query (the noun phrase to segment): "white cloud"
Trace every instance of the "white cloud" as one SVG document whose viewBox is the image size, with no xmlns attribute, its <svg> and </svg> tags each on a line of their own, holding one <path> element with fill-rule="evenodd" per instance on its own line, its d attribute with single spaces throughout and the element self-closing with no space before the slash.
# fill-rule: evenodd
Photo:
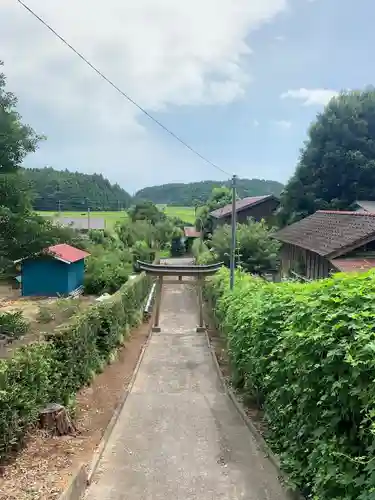
<svg viewBox="0 0 375 500">
<path fill-rule="evenodd" d="M 281 35 L 277 35 L 279 36 L 275 36 L 275 40 L 281 42 L 285 41 L 285 36 Z"/>
<path fill-rule="evenodd" d="M 169 106 L 194 106 L 227 104 L 242 97 L 252 77 L 248 72 L 246 57 L 251 51 L 248 42 L 249 34 L 271 20 L 287 6 L 287 0 L 192 0 L 188 1 L 164 0 L 106 0 L 56 0 L 50 3 L 43 0 L 25 0 L 27 4 L 39 14 L 120 87 L 150 112 L 168 111 Z M 158 145 L 155 151 L 155 128 L 146 126 L 140 112 L 120 96 L 14 0 L 2 0 L 0 10 L 1 57 L 4 61 L 10 89 L 20 96 L 21 109 L 32 123 L 41 123 L 41 115 L 48 117 L 43 123 L 43 132 L 50 136 L 57 123 L 66 138 L 59 149 L 75 151 L 82 160 L 77 169 L 98 168 L 101 153 L 95 154 L 96 149 L 106 149 L 108 159 L 105 174 L 122 179 L 126 184 L 127 174 L 117 166 L 110 171 L 113 158 L 131 151 L 135 161 L 134 168 L 144 170 L 145 176 L 137 178 L 142 185 L 151 182 L 144 178 L 148 173 L 155 175 L 156 153 L 164 163 L 170 147 L 161 142 L 165 139 L 158 134 Z M 59 164 L 60 152 L 45 146 L 39 156 L 52 165 Z M 104 146 L 108 139 L 113 147 L 110 151 Z M 83 140 L 75 130 L 80 130 L 86 135 Z M 148 159 L 143 153 L 148 148 Z M 166 172 L 163 181 L 169 180 Z M 90 158 L 90 166 L 84 157 Z M 213 171 L 205 176 L 214 176 Z M 90 141 L 90 152 L 86 149 Z"/>
<path fill-rule="evenodd" d="M 290 129 L 292 126 L 292 122 L 285 120 L 276 120 L 272 123 L 281 129 L 286 130 Z"/>
<path fill-rule="evenodd" d="M 331 89 L 313 89 L 299 88 L 301 89 L 289 90 L 280 95 L 282 99 L 290 98 L 300 100 L 302 101 L 304 106 L 324 105 L 328 104 L 331 99 L 340 93 L 336 91 Z"/>
<path fill-rule="evenodd" d="M 259 127 L 260 124 L 258 120 L 254 119 L 253 122 L 253 127 L 255 128 Z"/>
</svg>

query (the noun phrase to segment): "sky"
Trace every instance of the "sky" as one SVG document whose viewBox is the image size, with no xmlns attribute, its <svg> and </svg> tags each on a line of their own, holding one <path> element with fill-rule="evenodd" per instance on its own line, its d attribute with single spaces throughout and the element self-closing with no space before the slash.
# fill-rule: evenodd
<svg viewBox="0 0 375 500">
<path fill-rule="evenodd" d="M 341 90 L 363 88 L 375 81 L 375 68 L 371 61 L 375 37 L 373 27 L 375 1 L 368 0 L 157 0 L 23 0 L 28 5 L 135 101 L 205 157 L 228 173 L 248 178 L 261 178 L 286 182 L 294 170 L 310 124 L 328 101 Z M 145 186 L 210 179 L 223 180 L 228 177 L 187 150 L 99 77 L 15 0 L 0 0 L 0 54 L 10 90 L 19 97 L 19 110 L 25 122 L 47 137 L 37 152 L 25 158 L 25 166 L 35 167 L 49 166 L 88 173 L 100 173 L 132 193 Z"/>
</svg>

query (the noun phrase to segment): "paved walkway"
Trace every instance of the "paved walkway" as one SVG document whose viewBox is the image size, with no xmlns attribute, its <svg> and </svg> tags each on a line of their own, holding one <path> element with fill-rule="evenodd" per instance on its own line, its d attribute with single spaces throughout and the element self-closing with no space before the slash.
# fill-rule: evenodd
<svg viewBox="0 0 375 500">
<path fill-rule="evenodd" d="M 282 500 L 287 498 L 279 483 L 275 470 L 258 448 L 257 444 L 225 394 L 215 369 L 205 336 L 195 332 L 197 320 L 197 305 L 195 292 L 185 285 L 170 285 L 166 288 L 162 305 L 161 324 L 162 333 L 153 334 L 132 389 L 106 448 L 93 482 L 87 493 L 86 500 Z"/>
</svg>

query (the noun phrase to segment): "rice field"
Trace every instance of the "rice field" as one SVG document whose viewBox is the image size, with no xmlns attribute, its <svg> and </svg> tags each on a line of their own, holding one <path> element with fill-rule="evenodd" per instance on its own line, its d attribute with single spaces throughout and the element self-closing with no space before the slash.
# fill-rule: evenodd
<svg viewBox="0 0 375 500">
<path fill-rule="evenodd" d="M 168 216 L 173 217 L 177 217 L 188 223 L 194 223 L 195 219 L 195 214 L 194 207 L 178 207 L 162 205 L 158 205 L 159 209 L 163 209 Z M 122 211 L 90 211 L 90 218 L 104 218 L 106 222 L 106 227 L 109 229 L 113 228 L 117 222 L 127 218 L 126 212 Z M 37 214 L 48 217 L 55 217 L 59 216 L 64 217 L 79 218 L 77 217 L 87 218 L 87 212 L 62 211 L 61 214 L 54 211 L 39 211 Z"/>
</svg>

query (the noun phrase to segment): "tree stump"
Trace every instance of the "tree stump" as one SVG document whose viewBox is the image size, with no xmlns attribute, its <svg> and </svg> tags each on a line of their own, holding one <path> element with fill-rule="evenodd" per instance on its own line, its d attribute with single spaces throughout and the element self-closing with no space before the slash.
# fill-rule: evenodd
<svg viewBox="0 0 375 500">
<path fill-rule="evenodd" d="M 53 434 L 61 436 L 64 435 L 73 434 L 76 432 L 76 428 L 69 416 L 69 415 L 65 407 L 59 404 L 52 403 L 40 412 L 39 421 L 40 419 L 40 428 L 47 430 Z"/>
</svg>

